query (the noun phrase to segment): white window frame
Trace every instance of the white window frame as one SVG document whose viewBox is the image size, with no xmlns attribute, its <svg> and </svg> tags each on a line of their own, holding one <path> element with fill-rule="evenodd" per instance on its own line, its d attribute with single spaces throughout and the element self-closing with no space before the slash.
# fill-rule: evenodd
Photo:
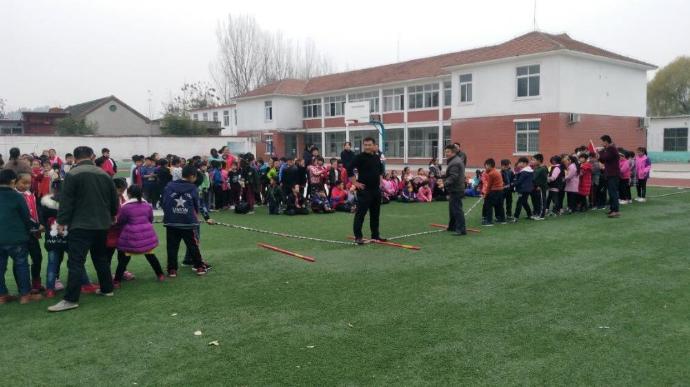
<svg viewBox="0 0 690 387">
<path fill-rule="evenodd" d="M 407 94 L 408 111 L 420 110 L 438 108 L 442 101 L 440 100 L 441 96 L 438 83 L 431 83 L 427 84 L 409 86 Z M 421 97 L 422 99 L 421 107 L 418 107 L 417 100 Z M 436 94 L 436 104 L 433 104 L 434 98 L 434 94 Z M 409 104 L 415 101 L 415 105 L 414 107 Z"/>
<path fill-rule="evenodd" d="M 383 104 L 382 108 L 384 113 L 389 112 L 400 112 L 404 111 L 405 107 L 405 87 L 399 87 L 401 88 L 387 89 L 383 90 Z"/>
<path fill-rule="evenodd" d="M 212 114 L 213 118 L 213 121 L 216 122 L 220 122 L 218 118 L 219 118 L 219 114 L 218 111 L 214 111 Z"/>
<path fill-rule="evenodd" d="M 269 155 L 273 154 L 273 135 L 265 135 L 265 154 L 267 154 Z"/>
<path fill-rule="evenodd" d="M 223 113 L 223 126 L 228 126 L 230 125 L 230 121 L 229 112 L 228 110 L 224 110 Z"/>
<path fill-rule="evenodd" d="M 514 142 L 514 156 L 532 155 L 538 153 L 539 153 L 541 124 L 541 118 L 535 118 L 533 119 L 517 119 L 513 120 L 513 128 L 515 133 Z M 526 150 L 518 150 L 518 129 L 517 125 L 521 123 L 527 124 L 527 130 L 520 130 L 520 133 L 525 133 L 527 137 L 526 138 Z M 537 145 L 536 150 L 530 150 L 530 142 L 529 138 L 530 133 L 534 133 L 537 132 Z M 537 123 L 540 127 L 537 129 L 533 129 L 528 126 L 532 123 Z"/>
<path fill-rule="evenodd" d="M 264 118 L 265 122 L 271 122 L 273 121 L 273 117 L 272 100 L 267 100 L 269 101 L 264 101 Z"/>
<path fill-rule="evenodd" d="M 203 121 L 208 121 L 208 112 L 204 112 L 203 114 L 202 112 Z"/>
<path fill-rule="evenodd" d="M 459 82 L 459 94 L 458 98 L 461 105 L 473 103 L 473 73 L 466 73 L 464 74 L 460 74 L 458 78 Z M 462 81 L 462 78 L 469 76 L 469 80 Z M 465 90 L 464 94 L 465 98 L 463 101 L 463 89 Z"/>
<path fill-rule="evenodd" d="M 452 106 L 452 81 L 450 80 L 446 80 L 444 81 L 443 82 L 443 108 Z"/>
<path fill-rule="evenodd" d="M 344 116 L 344 109 L 346 101 L 346 95 L 341 95 L 324 97 L 324 117 L 340 117 Z M 330 112 L 333 111 L 333 113 Z"/>
<path fill-rule="evenodd" d="M 533 64 L 521 66 L 517 66 L 515 69 L 516 78 L 515 85 L 515 98 L 519 100 L 526 99 L 533 99 L 541 97 L 541 64 L 537 63 Z M 519 96 L 519 84 L 520 80 L 527 78 L 527 96 Z M 534 95 L 530 95 L 530 85 L 532 81 L 532 78 L 537 78 L 539 85 L 538 93 Z M 520 70 L 526 68 L 527 70 L 527 74 L 518 75 Z M 532 74 L 531 69 L 536 66 L 537 68 L 537 72 Z"/>
<path fill-rule="evenodd" d="M 363 92 L 355 93 L 350 93 L 348 96 L 348 102 L 355 102 L 370 101 L 370 113 L 379 113 L 379 94 L 378 89 L 374 91 Z"/>
<path fill-rule="evenodd" d="M 193 115 L 193 119 L 197 121 L 198 121 L 198 113 L 194 113 Z"/>
<path fill-rule="evenodd" d="M 303 109 L 302 111 L 303 119 L 315 119 L 320 118 L 322 114 L 321 107 L 321 101 L 320 97 L 315 99 L 303 100 Z"/>
</svg>

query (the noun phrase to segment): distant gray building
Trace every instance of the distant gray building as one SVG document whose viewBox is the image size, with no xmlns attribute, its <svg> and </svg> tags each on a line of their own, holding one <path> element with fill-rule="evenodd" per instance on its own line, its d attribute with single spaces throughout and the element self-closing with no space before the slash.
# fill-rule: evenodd
<svg viewBox="0 0 690 387">
<path fill-rule="evenodd" d="M 112 95 L 106 97 L 70 106 L 64 109 L 75 119 L 84 119 L 86 122 L 93 123 L 97 126 L 96 134 L 105 136 L 140 135 L 148 136 L 161 134 L 159 125 L 154 124 L 146 117 L 116 97 Z"/>
</svg>

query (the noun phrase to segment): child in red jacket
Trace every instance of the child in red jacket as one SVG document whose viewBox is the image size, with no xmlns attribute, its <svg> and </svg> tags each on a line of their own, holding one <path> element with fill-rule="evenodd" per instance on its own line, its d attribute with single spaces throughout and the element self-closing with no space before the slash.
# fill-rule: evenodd
<svg viewBox="0 0 690 387">
<path fill-rule="evenodd" d="M 591 187 L 592 183 L 592 166 L 589 162 L 589 156 L 586 152 L 579 154 L 579 161 L 580 165 L 579 178 L 578 195 L 577 210 L 583 212 L 588 209 L 587 198 L 590 194 Z"/>
</svg>

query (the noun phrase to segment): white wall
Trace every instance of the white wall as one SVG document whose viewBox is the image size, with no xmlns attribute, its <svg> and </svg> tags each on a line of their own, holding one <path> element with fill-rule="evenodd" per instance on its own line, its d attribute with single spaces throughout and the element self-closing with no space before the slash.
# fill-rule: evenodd
<svg viewBox="0 0 690 387">
<path fill-rule="evenodd" d="M 452 118 L 464 118 L 557 112 L 641 117 L 646 116 L 646 71 L 602 61 L 562 54 L 552 54 L 527 58 L 517 58 L 512 61 L 466 67 L 452 72 L 453 92 Z M 540 96 L 522 99 L 516 98 L 516 67 L 534 64 L 540 64 Z M 473 73 L 473 102 L 468 104 L 459 104 L 459 74 Z"/>
<path fill-rule="evenodd" d="M 76 146 L 91 146 L 98 155 L 103 147 L 110 148 L 112 157 L 117 160 L 128 159 L 135 154 L 141 154 L 147 156 L 155 152 L 165 155 L 169 153 L 185 157 L 200 156 L 208 155 L 211 148 L 218 149 L 224 145 L 230 146 L 235 152 L 256 152 L 255 144 L 247 138 L 219 136 L 213 137 L 169 137 L 157 136 L 153 137 L 137 136 L 86 136 L 82 137 L 60 136 L 0 136 L 0 152 L 6 160 L 10 148 L 19 147 L 23 154 L 34 152 L 39 154 L 44 150 L 54 148 L 61 157 L 66 153 L 72 153 Z"/>
<path fill-rule="evenodd" d="M 607 62 L 569 56 L 561 56 L 560 61 L 560 112 L 566 112 L 621 116 L 646 117 L 647 74 L 645 70 L 636 69 Z"/>
<path fill-rule="evenodd" d="M 281 129 L 298 128 L 302 128 L 302 98 L 296 97 L 274 96 L 268 96 L 247 100 L 241 100 L 237 102 L 238 114 L 238 131 L 270 130 Z M 265 101 L 272 101 L 273 117 L 273 121 L 266 121 L 264 111 Z"/>
<path fill-rule="evenodd" d="M 554 112 L 558 111 L 559 81 L 559 61 L 554 57 L 542 57 L 531 59 L 466 67 L 452 72 L 452 118 L 465 118 L 539 113 Z M 540 64 L 540 96 L 518 99 L 517 94 L 516 67 Z M 459 75 L 468 73 L 472 74 L 473 103 L 460 104 Z"/>
<path fill-rule="evenodd" d="M 663 152 L 664 134 L 664 128 L 690 128 L 690 116 L 684 116 L 686 117 L 668 118 L 650 118 L 650 124 L 647 130 L 647 144 L 648 152 Z"/>
</svg>

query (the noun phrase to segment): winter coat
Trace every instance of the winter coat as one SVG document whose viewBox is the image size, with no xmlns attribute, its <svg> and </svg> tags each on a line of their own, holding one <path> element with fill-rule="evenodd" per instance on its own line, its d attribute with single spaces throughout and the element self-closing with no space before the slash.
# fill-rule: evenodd
<svg viewBox="0 0 690 387">
<path fill-rule="evenodd" d="M 580 195 L 587 196 L 590 194 L 592 182 L 592 165 L 588 162 L 584 162 L 586 163 L 581 164 L 580 169 L 579 184 L 578 191 Z"/>
<path fill-rule="evenodd" d="M 153 211 L 151 205 L 145 201 L 138 202 L 136 199 L 130 199 L 122 206 L 118 215 L 117 224 L 121 229 L 120 235 L 117 244 L 117 249 L 127 253 L 148 253 L 158 246 L 158 238 L 153 226 Z"/>
<path fill-rule="evenodd" d="M 446 190 L 450 193 L 459 193 L 464 191 L 465 187 L 465 165 L 462 160 L 460 156 L 456 154 L 456 155 L 452 157 L 447 160 L 447 165 L 445 177 L 445 181 L 444 179 Z"/>
<path fill-rule="evenodd" d="M 620 177 L 621 179 L 628 180 L 631 178 L 632 171 L 631 170 L 630 164 L 628 160 L 622 157 L 619 161 Z"/>
<path fill-rule="evenodd" d="M 618 177 L 620 174 L 620 167 L 619 162 L 620 156 L 617 148 L 613 143 L 599 152 L 599 160 L 604 163 L 605 169 L 605 176 L 610 177 Z"/>
<path fill-rule="evenodd" d="M 651 161 L 647 155 L 636 155 L 635 158 L 635 166 L 638 180 L 643 180 L 649 178 L 651 169 Z"/>
<path fill-rule="evenodd" d="M 183 228 L 192 229 L 199 225 L 198 214 L 200 211 L 200 203 L 197 189 L 195 185 L 185 180 L 178 180 L 170 183 L 166 186 L 162 196 L 162 205 L 164 212 L 164 225 L 168 227 Z"/>
<path fill-rule="evenodd" d="M 534 172 L 531 167 L 527 166 L 521 170 L 516 174 L 516 179 L 515 188 L 518 193 L 529 193 L 534 190 L 533 177 Z"/>
<path fill-rule="evenodd" d="M 566 167 L 565 184 L 565 192 L 572 192 L 577 193 L 579 189 L 579 178 L 577 170 L 577 167 L 575 163 L 571 163 Z"/>
</svg>

